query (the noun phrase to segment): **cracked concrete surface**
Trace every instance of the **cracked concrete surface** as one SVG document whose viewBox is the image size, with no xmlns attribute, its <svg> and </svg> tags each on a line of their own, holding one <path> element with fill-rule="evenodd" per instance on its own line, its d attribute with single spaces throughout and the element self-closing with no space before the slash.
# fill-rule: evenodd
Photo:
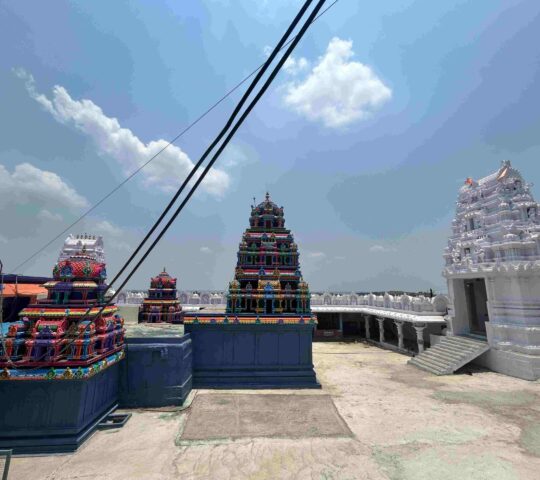
<svg viewBox="0 0 540 480">
<path fill-rule="evenodd" d="M 316 343 L 314 347 L 314 360 L 318 376 L 323 386 L 321 391 L 291 390 L 257 391 L 198 391 L 197 395 L 215 396 L 215 401 L 227 400 L 226 395 L 239 395 L 329 396 L 354 437 L 307 437 L 293 438 L 253 437 L 183 440 L 181 435 L 194 408 L 179 412 L 138 410 L 121 430 L 97 432 L 76 454 L 41 457 L 17 457 L 13 459 L 10 479 L 161 479 L 360 479 L 425 480 L 537 479 L 540 466 L 540 382 L 528 382 L 485 371 L 442 377 L 436 377 L 406 365 L 407 357 L 360 343 Z M 295 416 L 301 415 L 298 410 L 293 410 Z"/>
</svg>

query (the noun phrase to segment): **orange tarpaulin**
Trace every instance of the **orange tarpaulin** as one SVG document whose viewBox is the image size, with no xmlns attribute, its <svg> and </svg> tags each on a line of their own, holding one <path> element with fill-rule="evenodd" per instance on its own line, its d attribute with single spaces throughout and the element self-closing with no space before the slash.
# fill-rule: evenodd
<svg viewBox="0 0 540 480">
<path fill-rule="evenodd" d="M 47 295 L 47 290 L 38 284 L 3 284 L 3 294 L 4 298 L 19 296 L 30 296 Z"/>
</svg>

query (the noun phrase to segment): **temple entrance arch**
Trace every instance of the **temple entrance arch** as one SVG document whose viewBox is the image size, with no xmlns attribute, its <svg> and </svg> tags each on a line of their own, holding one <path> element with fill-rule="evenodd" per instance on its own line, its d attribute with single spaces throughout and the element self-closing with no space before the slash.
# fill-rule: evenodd
<svg viewBox="0 0 540 480">
<path fill-rule="evenodd" d="M 487 303 L 487 295 L 485 279 L 481 278 L 465 279 L 464 281 L 467 317 L 471 333 L 479 334 L 485 336 L 486 334 L 486 329 L 485 322 L 489 321 L 489 317 Z"/>
<path fill-rule="evenodd" d="M 453 292 L 454 315 L 452 319 L 451 329 L 455 335 L 459 335 L 471 333 L 483 336 L 486 336 L 486 322 L 489 321 L 488 297 L 486 289 L 486 282 L 484 278 L 473 278 L 463 278 L 453 279 L 450 284 L 452 288 Z"/>
</svg>

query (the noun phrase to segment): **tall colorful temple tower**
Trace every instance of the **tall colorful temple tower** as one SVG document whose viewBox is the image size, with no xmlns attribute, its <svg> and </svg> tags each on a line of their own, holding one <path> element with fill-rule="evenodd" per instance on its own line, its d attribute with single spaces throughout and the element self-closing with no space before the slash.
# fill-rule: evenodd
<svg viewBox="0 0 540 480">
<path fill-rule="evenodd" d="M 303 281 L 300 269 L 298 248 L 290 231 L 285 228 L 283 209 L 270 200 L 268 192 L 264 202 L 252 207 L 250 226 L 243 235 L 239 248 L 238 257 L 234 280 L 229 285 L 229 292 L 227 298 L 227 314 L 237 314 L 264 317 L 264 321 L 270 323 L 294 323 L 315 322 L 310 310 L 310 295 L 307 283 Z"/>
<path fill-rule="evenodd" d="M 234 279 L 229 284 L 226 313 L 222 314 L 198 312 L 185 314 L 185 331 L 192 334 L 194 349 L 194 381 L 197 386 L 246 386 L 255 387 L 286 386 L 319 387 L 313 368 L 311 352 L 313 331 L 316 325 L 316 317 L 311 313 L 309 289 L 301 274 L 298 249 L 290 230 L 285 228 L 283 208 L 276 205 L 267 193 L 264 201 L 252 208 L 249 223 L 240 243 Z"/>
<path fill-rule="evenodd" d="M 122 358 L 124 334 L 123 318 L 117 314 L 117 307 L 113 305 L 107 306 L 101 314 L 96 317 L 97 313 L 106 303 L 104 296 L 107 289 L 105 263 L 99 262 L 94 255 L 87 254 L 83 246 L 82 250 L 58 261 L 53 270 L 53 280 L 43 284 L 48 292 L 47 298 L 30 305 L 19 312 L 19 320 L 10 324 L 5 342 L 6 352 L 0 345 L 0 364 L 4 369 L 0 376 L 4 378 L 27 379 L 81 378 L 90 376 Z"/>
<path fill-rule="evenodd" d="M 177 297 L 177 289 L 176 287 L 177 279 L 170 276 L 164 267 L 162 272 L 155 277 L 151 278 L 150 287 L 147 298 L 145 298 L 139 309 L 139 323 L 143 322 L 154 323 L 162 322 L 173 323 L 183 323 L 183 314 L 181 306 Z"/>
</svg>

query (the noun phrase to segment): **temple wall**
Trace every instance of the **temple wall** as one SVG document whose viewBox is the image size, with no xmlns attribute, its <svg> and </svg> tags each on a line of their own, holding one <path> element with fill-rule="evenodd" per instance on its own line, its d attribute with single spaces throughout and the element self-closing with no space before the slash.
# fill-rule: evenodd
<svg viewBox="0 0 540 480">
<path fill-rule="evenodd" d="M 160 338 L 126 338 L 126 359 L 122 365 L 120 377 L 120 406 L 126 408 L 157 407 L 175 405 L 182 405 L 192 388 L 192 342 L 189 334 L 182 337 Z"/>
<path fill-rule="evenodd" d="M 316 380 L 312 358 L 312 345 L 313 325 L 307 325 L 265 325 L 209 325 L 185 324 L 185 331 L 191 335 L 193 343 L 193 363 L 194 387 L 199 388 L 303 388 L 321 388 Z"/>
<path fill-rule="evenodd" d="M 118 403 L 119 387 L 119 374 L 120 364 L 117 363 L 87 379 L 75 380 L 0 380 L 0 449 L 5 448 L 13 449 L 15 453 L 51 453 L 68 452 L 76 450 L 92 432 L 95 425 Z"/>
</svg>

